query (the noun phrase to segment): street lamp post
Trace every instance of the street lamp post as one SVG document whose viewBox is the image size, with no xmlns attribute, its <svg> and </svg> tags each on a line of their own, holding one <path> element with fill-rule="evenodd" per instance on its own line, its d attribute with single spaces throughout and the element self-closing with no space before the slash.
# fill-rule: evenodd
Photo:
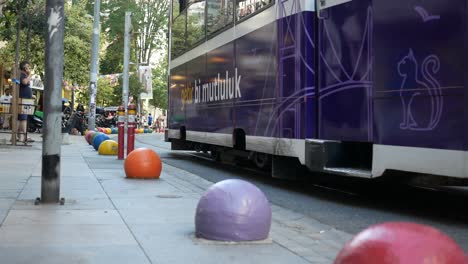
<svg viewBox="0 0 468 264">
<path fill-rule="evenodd" d="M 48 29 L 46 37 L 45 75 L 46 84 L 45 86 L 47 90 L 44 94 L 44 105 L 45 109 L 44 114 L 45 125 L 43 135 L 42 168 L 41 195 L 40 201 L 44 203 L 55 203 L 59 201 L 60 191 L 60 182 L 61 140 L 61 94 L 63 74 L 64 31 L 64 0 L 47 0 L 46 5 L 46 13 L 48 20 Z"/>
<path fill-rule="evenodd" d="M 90 83 L 90 96 L 89 107 L 88 130 L 94 130 L 95 128 L 96 102 L 97 88 L 97 75 L 98 61 L 99 39 L 99 35 L 100 31 L 99 29 L 100 7 L 100 0 L 95 0 L 94 9 L 94 22 L 92 44 L 91 64 Z"/>
</svg>

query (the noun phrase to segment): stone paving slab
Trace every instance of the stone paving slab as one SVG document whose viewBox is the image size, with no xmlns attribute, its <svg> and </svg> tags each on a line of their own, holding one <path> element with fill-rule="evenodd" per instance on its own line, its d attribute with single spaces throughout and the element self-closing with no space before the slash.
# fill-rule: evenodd
<svg viewBox="0 0 468 264">
<path fill-rule="evenodd" d="M 332 263 L 337 253 L 343 246 L 348 241 L 352 238 L 352 235 L 337 230 L 327 225 L 310 218 L 303 215 L 281 207 L 272 205 L 272 223 L 271 236 L 274 242 L 284 247 L 298 255 L 310 260 L 314 258 L 314 263 Z M 164 170 L 171 176 L 165 179 L 170 182 L 179 189 L 180 192 L 193 192 L 202 195 L 213 183 L 190 173 L 177 168 L 166 165 Z"/>
<path fill-rule="evenodd" d="M 71 199 L 67 197 L 64 205 L 58 206 L 54 204 L 43 204 L 35 205 L 33 199 L 16 200 L 11 209 L 22 210 L 98 210 L 107 209 L 111 210 L 116 209 L 108 197 L 102 198 L 89 198 Z"/>
<path fill-rule="evenodd" d="M 102 225 L 106 224 L 113 225 L 124 225 L 124 224 L 117 210 L 10 210 L 8 217 L 3 223 L 2 226 L 32 225 Z"/>
<path fill-rule="evenodd" d="M 0 232 L 0 245 L 17 246 L 60 246 L 64 245 L 73 246 L 104 246 L 125 245 L 134 246 L 139 245 L 131 233 L 125 225 L 99 224 L 87 225 L 89 224 L 76 224 L 44 225 L 28 224 L 30 225 L 6 225 L 1 227 Z M 5 221 L 8 221 L 8 215 Z"/>
<path fill-rule="evenodd" d="M 32 263 L 37 264 L 68 264 L 70 263 L 85 264 L 150 264 L 151 263 L 142 251 L 140 246 L 135 245 L 131 246 L 127 245 L 123 246 L 71 246 L 64 245 L 60 246 L 26 246 L 16 247 L 8 246 L 0 246 L 1 264 L 28 264 Z"/>
<path fill-rule="evenodd" d="M 71 144 L 62 146 L 61 197 L 65 197 L 66 205 L 42 204 L 35 207 L 34 199 L 40 195 L 41 152 L 37 142 L 27 149 L 0 148 L 0 164 L 7 168 L 8 173 L 0 172 L 0 178 L 5 184 L 0 184 L 0 249 L 1 263 L 218 263 L 332 263 L 337 252 L 351 236 L 325 224 L 278 206 L 272 205 L 273 217 L 270 238 L 260 243 L 207 243 L 194 237 L 194 216 L 199 199 L 212 183 L 189 172 L 164 164 L 160 180 L 138 180 L 125 178 L 122 161 L 118 161 L 115 157 L 101 156 L 80 137 L 70 137 Z"/>
</svg>

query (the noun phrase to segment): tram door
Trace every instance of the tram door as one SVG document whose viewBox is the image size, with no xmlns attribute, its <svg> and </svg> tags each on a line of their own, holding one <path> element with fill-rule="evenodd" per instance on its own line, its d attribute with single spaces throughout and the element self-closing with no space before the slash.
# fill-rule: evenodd
<svg viewBox="0 0 468 264">
<path fill-rule="evenodd" d="M 298 122 L 301 118 L 300 103 L 294 101 L 301 88 L 300 82 L 298 58 L 300 54 L 300 31 L 298 27 L 299 15 L 290 15 L 292 10 L 289 10 L 288 6 L 284 4 L 290 1 L 284 1 L 279 3 L 279 10 L 282 18 L 278 25 L 278 66 L 279 74 L 278 105 L 277 109 L 278 115 L 278 136 L 284 138 L 299 138 L 298 133 L 300 133 L 300 125 Z"/>
<path fill-rule="evenodd" d="M 363 142 L 372 141 L 373 136 L 372 117 L 372 80 L 373 76 L 372 69 L 372 38 L 373 16 L 371 0 L 326 0 L 318 2 L 317 21 L 317 29 L 318 47 L 316 51 L 318 71 L 317 90 L 318 111 L 317 118 L 318 127 L 317 131 L 319 139 L 347 141 L 359 141 Z"/>
<path fill-rule="evenodd" d="M 316 131 L 315 112 L 316 107 L 314 94 L 315 90 L 314 85 L 314 54 L 313 50 L 314 40 L 314 13 L 310 10 L 313 5 L 300 0 L 287 0 L 285 1 L 278 1 L 278 8 L 280 19 L 278 25 L 278 74 L 279 78 L 277 115 L 278 113 L 278 136 L 282 138 L 293 138 L 297 139 L 310 138 L 316 138 L 315 131 Z"/>
</svg>

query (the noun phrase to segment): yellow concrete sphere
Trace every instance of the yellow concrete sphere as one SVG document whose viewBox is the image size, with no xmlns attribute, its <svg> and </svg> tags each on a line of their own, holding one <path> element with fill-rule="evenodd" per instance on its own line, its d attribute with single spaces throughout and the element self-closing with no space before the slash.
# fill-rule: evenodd
<svg viewBox="0 0 468 264">
<path fill-rule="evenodd" d="M 139 133 L 144 133 L 144 128 L 140 128 L 139 131 Z"/>
<path fill-rule="evenodd" d="M 104 140 L 99 146 L 98 151 L 99 155 L 117 155 L 118 153 L 118 144 L 116 141 L 112 140 Z"/>
<path fill-rule="evenodd" d="M 112 133 L 112 129 L 110 128 L 106 128 L 106 134 L 111 134 Z"/>
</svg>

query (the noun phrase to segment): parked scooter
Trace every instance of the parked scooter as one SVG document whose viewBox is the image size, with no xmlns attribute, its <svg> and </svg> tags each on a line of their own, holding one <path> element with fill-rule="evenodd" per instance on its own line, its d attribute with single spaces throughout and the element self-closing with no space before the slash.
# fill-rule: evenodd
<svg viewBox="0 0 468 264">
<path fill-rule="evenodd" d="M 87 126 L 86 122 L 86 118 L 84 112 L 80 111 L 73 111 L 73 112 L 65 122 L 64 126 L 66 127 L 64 128 L 66 133 L 70 133 L 72 129 L 76 129 L 81 133 L 79 134 L 84 135 L 84 132 Z"/>
<path fill-rule="evenodd" d="M 41 116 L 36 112 L 35 111 L 34 115 L 28 115 L 28 120 L 27 124 L 28 132 L 30 133 L 37 132 L 41 132 L 41 130 L 43 126 L 43 120 Z"/>
</svg>

